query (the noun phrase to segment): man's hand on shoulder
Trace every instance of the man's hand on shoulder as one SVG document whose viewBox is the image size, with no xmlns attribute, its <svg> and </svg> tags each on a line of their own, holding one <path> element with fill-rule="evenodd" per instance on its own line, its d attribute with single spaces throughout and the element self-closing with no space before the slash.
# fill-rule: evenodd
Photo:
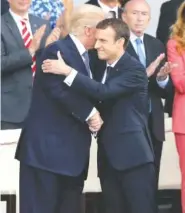
<svg viewBox="0 0 185 213">
<path fill-rule="evenodd" d="M 42 69 L 44 73 L 52 73 L 54 74 L 67 76 L 71 73 L 72 69 L 72 68 L 65 63 L 61 55 L 60 51 L 58 51 L 57 54 L 58 59 L 48 59 L 44 60 L 42 65 Z"/>
</svg>

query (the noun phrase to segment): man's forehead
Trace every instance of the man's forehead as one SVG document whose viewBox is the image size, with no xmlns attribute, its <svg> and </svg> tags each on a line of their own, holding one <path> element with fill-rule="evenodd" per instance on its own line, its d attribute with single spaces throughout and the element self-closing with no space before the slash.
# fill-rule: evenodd
<svg viewBox="0 0 185 213">
<path fill-rule="evenodd" d="M 115 36 L 115 33 L 113 29 L 109 27 L 105 29 L 97 29 L 95 34 L 95 38 L 101 40 L 109 40 Z"/>
<path fill-rule="evenodd" d="M 137 0 L 130 0 L 132 1 L 128 2 L 125 8 L 125 10 L 135 11 L 144 12 L 150 13 L 150 8 L 148 4 L 149 3 L 144 2 L 146 1 L 139 0 L 135 1 Z"/>
</svg>

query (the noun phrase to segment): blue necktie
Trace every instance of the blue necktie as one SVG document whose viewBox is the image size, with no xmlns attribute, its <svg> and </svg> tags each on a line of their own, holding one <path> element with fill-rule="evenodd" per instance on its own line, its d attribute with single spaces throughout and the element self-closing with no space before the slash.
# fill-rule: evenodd
<svg viewBox="0 0 185 213">
<path fill-rule="evenodd" d="M 142 40 L 139 38 L 138 38 L 134 41 L 136 41 L 137 47 L 137 54 L 141 63 L 142 63 L 145 68 L 146 66 L 146 59 L 143 51 L 141 47 L 142 43 Z"/>
<path fill-rule="evenodd" d="M 86 50 L 82 55 L 84 58 L 84 63 L 89 76 L 90 77 L 92 77 L 91 71 L 89 63 L 89 58 L 88 53 Z"/>
<path fill-rule="evenodd" d="M 142 66 L 146 67 L 146 59 L 143 51 L 141 47 L 142 43 L 142 40 L 139 38 L 138 38 L 134 41 L 136 41 L 137 47 L 137 52 L 140 62 L 144 65 Z M 149 107 L 148 105 L 149 111 L 150 113 L 152 110 L 151 104 L 151 100 L 150 97 L 148 101 Z"/>
</svg>

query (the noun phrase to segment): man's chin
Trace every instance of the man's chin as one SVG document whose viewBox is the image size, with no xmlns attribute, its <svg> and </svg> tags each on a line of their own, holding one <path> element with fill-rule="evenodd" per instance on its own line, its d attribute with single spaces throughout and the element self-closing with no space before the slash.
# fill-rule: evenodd
<svg viewBox="0 0 185 213">
<path fill-rule="evenodd" d="M 98 58 L 102 60 L 106 60 L 106 56 L 103 55 L 98 53 Z"/>
<path fill-rule="evenodd" d="M 135 33 L 138 35 L 142 35 L 144 32 L 143 28 L 141 28 L 143 29 L 139 28 L 135 30 Z"/>
</svg>

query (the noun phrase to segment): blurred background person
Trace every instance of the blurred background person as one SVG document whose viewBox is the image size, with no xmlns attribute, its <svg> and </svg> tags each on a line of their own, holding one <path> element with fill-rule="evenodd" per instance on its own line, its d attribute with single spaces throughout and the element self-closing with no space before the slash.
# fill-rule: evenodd
<svg viewBox="0 0 185 213">
<path fill-rule="evenodd" d="M 151 13 L 149 4 L 144 0 L 131 0 L 126 3 L 124 8 L 123 15 L 123 19 L 128 25 L 130 29 L 131 33 L 130 37 L 130 41 L 127 48 L 127 52 L 141 62 L 146 69 L 148 77 L 148 84 L 149 96 L 149 116 L 148 123 L 153 145 L 154 148 L 157 178 L 159 177 L 160 163 L 162 151 L 163 143 L 165 139 L 164 120 L 164 113 L 161 98 L 165 98 L 169 87 L 171 87 L 172 83 L 168 75 L 171 70 L 168 64 L 164 65 L 164 60 L 157 68 L 154 73 L 150 71 L 152 66 L 152 62 L 159 56 L 165 53 L 165 48 L 161 41 L 145 33 L 145 31 L 149 23 L 151 17 Z M 159 73 L 165 71 L 165 72 L 163 77 L 159 77 Z"/>
<path fill-rule="evenodd" d="M 175 22 L 177 15 L 177 10 L 180 5 L 184 0 L 171 0 L 166 2 L 165 2 L 161 5 L 160 14 L 158 25 L 156 33 L 156 36 L 165 46 L 167 42 L 170 34 L 170 28 Z"/>
<path fill-rule="evenodd" d="M 1 15 L 2 15 L 7 12 L 8 12 L 9 6 L 9 4 L 7 0 L 1 0 Z"/>
<path fill-rule="evenodd" d="M 37 17 L 32 15 L 28 15 L 28 11 L 31 3 L 31 0 L 24 1 L 20 0 L 9 0 L 10 11 L 1 16 L 1 129 L 13 129 L 22 128 L 29 109 L 32 89 L 33 80 L 33 76 L 36 70 L 36 67 L 39 63 L 39 56 L 40 52 L 38 50 L 45 46 L 45 40 L 48 35 L 50 31 L 50 27 L 48 22 Z"/>
<path fill-rule="evenodd" d="M 177 10 L 180 5 L 184 0 L 169 0 L 171 1 L 164 2 L 161 7 L 159 20 L 157 29 L 156 34 L 156 36 L 165 46 L 167 42 L 170 34 L 170 28 L 175 22 L 177 14 Z M 166 97 L 165 104 L 165 111 L 170 117 L 172 116 L 172 112 L 174 96 L 174 87 L 171 87 L 171 92 L 168 93 Z"/>
<path fill-rule="evenodd" d="M 130 0 L 119 0 L 120 7 L 123 8 L 124 8 L 125 4 Z"/>
<path fill-rule="evenodd" d="M 62 0 L 32 0 L 32 3 L 29 11 L 30 13 L 39 17 L 43 19 L 49 20 L 52 28 L 54 28 L 56 25 L 57 20 L 60 16 L 64 10 L 64 6 L 62 2 Z"/>
<path fill-rule="evenodd" d="M 90 4 L 91 4 L 102 8 L 105 13 L 109 14 L 111 18 L 120 18 L 121 20 L 122 10 L 119 6 L 119 4 L 118 0 L 89 0 L 89 1 L 85 3 Z"/>
<path fill-rule="evenodd" d="M 167 44 L 167 49 L 168 59 L 170 62 L 174 62 L 178 64 L 178 65 L 171 73 L 172 80 L 175 88 L 175 94 L 172 115 L 172 128 L 175 135 L 175 137 L 176 145 L 179 156 L 180 167 L 181 173 L 181 178 L 182 182 L 181 187 L 181 195 L 182 209 L 182 213 L 185 213 L 185 128 L 184 124 L 185 118 L 185 1 L 184 4 L 183 2 L 178 10 L 178 14 L 177 19 L 175 23 L 172 28 L 171 38 L 170 39 Z"/>
</svg>

